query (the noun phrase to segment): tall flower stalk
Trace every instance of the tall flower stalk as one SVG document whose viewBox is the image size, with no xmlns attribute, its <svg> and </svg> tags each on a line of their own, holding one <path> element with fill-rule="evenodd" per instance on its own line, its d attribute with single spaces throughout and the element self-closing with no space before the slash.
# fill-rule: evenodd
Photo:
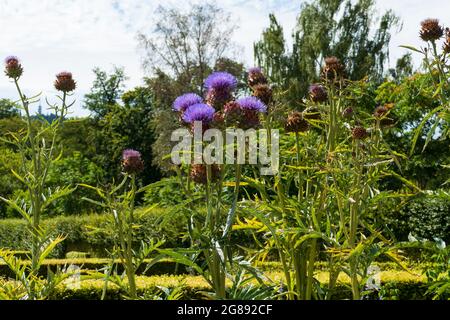
<svg viewBox="0 0 450 320">
<path fill-rule="evenodd" d="M 36 101 L 39 95 L 29 98 L 24 95 L 19 83 L 23 70 L 22 66 L 17 57 L 11 56 L 5 59 L 5 75 L 12 80 L 18 93 L 22 108 L 25 114 L 26 134 L 10 133 L 11 139 L 1 139 L 18 148 L 22 158 L 21 170 L 11 172 L 24 184 L 28 194 L 28 199 L 8 199 L 0 197 L 6 203 L 21 214 L 28 224 L 31 240 L 30 256 L 31 264 L 26 268 L 21 267 L 22 262 L 15 258 L 13 254 L 2 253 L 2 257 L 16 275 L 17 279 L 21 284 L 26 295 L 22 297 L 30 300 L 41 299 L 50 296 L 54 287 L 66 277 L 58 273 L 46 280 L 42 279 L 39 274 L 39 270 L 44 260 L 51 252 L 57 244 L 63 241 L 63 236 L 52 237 L 50 230 L 45 229 L 41 222 L 42 216 L 47 208 L 56 200 L 75 190 L 69 187 L 58 188 L 54 190 L 49 190 L 46 185 L 49 170 L 58 157 L 56 152 L 60 152 L 61 145 L 57 145 L 57 138 L 69 107 L 74 103 L 67 104 L 67 98 L 77 86 L 70 72 L 62 72 L 56 75 L 55 88 L 63 94 L 59 97 L 61 104 L 49 105 L 56 115 L 56 119 L 51 122 L 34 120 L 30 112 L 30 105 Z"/>
<path fill-rule="evenodd" d="M 111 189 L 105 190 L 92 186 L 80 184 L 80 186 L 95 190 L 102 200 L 102 202 L 98 202 L 92 199 L 84 198 L 85 200 L 102 207 L 109 213 L 112 220 L 113 229 L 116 234 L 115 244 L 114 249 L 111 253 L 111 264 L 108 272 L 106 276 L 100 275 L 105 281 L 105 291 L 109 282 L 113 282 L 126 292 L 125 298 L 135 300 L 140 298 L 138 291 L 136 280 L 136 273 L 141 266 L 146 263 L 146 259 L 162 245 L 163 241 L 154 242 L 153 238 L 140 242 L 140 247 L 136 250 L 135 230 L 139 229 L 139 221 L 137 217 L 142 215 L 142 213 L 137 213 L 135 208 L 136 196 L 146 190 L 146 187 L 138 189 L 137 184 L 137 176 L 144 170 L 144 163 L 139 152 L 132 149 L 127 149 L 123 151 L 121 159 L 123 178 L 119 185 L 113 185 Z M 127 281 L 124 282 L 122 276 L 116 273 L 113 267 L 117 258 L 121 264 Z M 152 262 L 153 263 L 157 262 L 158 258 Z"/>
</svg>

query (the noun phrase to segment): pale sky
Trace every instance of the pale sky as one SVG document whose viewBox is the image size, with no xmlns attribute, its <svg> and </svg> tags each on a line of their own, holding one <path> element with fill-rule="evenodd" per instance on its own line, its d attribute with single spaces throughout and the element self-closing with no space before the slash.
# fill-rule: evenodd
<svg viewBox="0 0 450 320">
<path fill-rule="evenodd" d="M 44 96 L 51 96 L 55 94 L 52 84 L 55 74 L 63 70 L 71 71 L 78 82 L 77 97 L 78 102 L 74 108 L 74 115 L 87 115 L 88 111 L 81 109 L 82 96 L 91 88 L 93 77 L 92 69 L 97 66 L 110 70 L 113 65 L 123 66 L 129 79 L 126 84 L 128 89 L 141 84 L 144 73 L 141 66 L 141 55 L 135 35 L 140 31 L 151 30 L 153 12 L 159 4 L 185 6 L 199 1 L 178 0 L 0 0 L 0 59 L 10 55 L 16 55 L 21 59 L 25 72 L 21 80 L 22 86 L 28 94 L 42 92 Z M 237 20 L 239 29 L 234 36 L 234 41 L 243 49 L 238 55 L 247 66 L 253 66 L 253 43 L 260 38 L 262 30 L 268 25 L 268 14 L 274 12 L 282 25 L 289 42 L 302 0 L 222 0 L 217 3 L 231 13 Z M 380 12 L 392 8 L 403 20 L 403 31 L 392 36 L 391 51 L 391 65 L 395 64 L 396 59 L 404 54 L 406 50 L 398 47 L 402 44 L 421 46 L 418 34 L 420 21 L 428 17 L 439 18 L 443 24 L 450 25 L 450 0 L 377 0 L 377 6 Z M 16 98 L 13 85 L 0 73 L 0 98 Z"/>
</svg>

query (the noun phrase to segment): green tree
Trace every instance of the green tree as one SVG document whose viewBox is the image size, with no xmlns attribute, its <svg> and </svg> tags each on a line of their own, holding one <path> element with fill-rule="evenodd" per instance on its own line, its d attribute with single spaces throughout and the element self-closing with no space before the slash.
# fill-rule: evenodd
<svg viewBox="0 0 450 320">
<path fill-rule="evenodd" d="M 108 181 L 119 178 L 120 172 L 120 165 L 122 150 L 129 148 L 139 150 L 142 154 L 146 165 L 142 177 L 143 183 L 147 184 L 159 179 L 159 172 L 152 165 L 152 153 L 151 146 L 154 140 L 150 119 L 153 104 L 151 91 L 147 88 L 141 87 L 122 93 L 123 83 L 125 76 L 122 69 L 117 69 L 111 74 L 95 69 L 96 78 L 91 93 L 86 96 L 92 110 L 96 110 L 96 116 L 88 123 L 94 128 L 88 138 L 90 145 L 95 146 L 92 159 L 97 165 L 105 170 L 104 178 Z M 103 85 L 105 83 L 110 85 Z"/>
<path fill-rule="evenodd" d="M 0 99 L 0 119 L 20 116 L 20 113 L 18 105 L 14 102 L 8 99 Z"/>
<path fill-rule="evenodd" d="M 243 65 L 228 58 L 236 47 L 231 39 L 236 27 L 231 15 L 213 3 L 206 3 L 197 5 L 193 5 L 186 11 L 174 8 L 160 6 L 156 13 L 156 24 L 149 34 L 142 33 L 138 35 L 141 46 L 145 49 L 144 65 L 152 75 L 145 81 L 153 96 L 152 124 L 155 136 L 155 142 L 153 146 L 153 163 L 164 169 L 169 169 L 169 163 L 165 158 L 170 152 L 171 148 L 170 137 L 171 133 L 177 126 L 178 119 L 172 109 L 172 104 L 178 95 L 187 92 L 203 93 L 203 80 L 214 70 L 228 71 L 241 78 L 244 71 Z"/>
<path fill-rule="evenodd" d="M 310 84 L 318 81 L 320 70 L 324 60 L 328 56 L 335 56 L 345 63 L 348 78 L 352 80 L 359 80 L 367 76 L 376 81 L 380 81 L 385 74 L 385 69 L 389 53 L 390 33 L 392 28 L 399 25 L 399 18 L 390 10 L 384 13 L 379 19 L 375 19 L 375 0 L 315 0 L 302 4 L 296 27 L 293 33 L 293 44 L 292 51 L 288 54 L 281 26 L 273 15 L 270 16 L 270 27 L 264 31 L 261 40 L 255 44 L 255 55 L 257 63 L 266 69 L 270 78 L 284 90 L 288 90 L 288 100 L 295 101 L 304 96 Z"/>
<path fill-rule="evenodd" d="M 94 68 L 95 79 L 92 87 L 90 93 L 85 94 L 84 107 L 92 112 L 95 117 L 100 118 L 104 116 L 116 105 L 124 91 L 124 81 L 127 79 L 123 68 L 114 67 L 113 71 L 109 74 L 105 71 L 98 68 Z"/>
</svg>

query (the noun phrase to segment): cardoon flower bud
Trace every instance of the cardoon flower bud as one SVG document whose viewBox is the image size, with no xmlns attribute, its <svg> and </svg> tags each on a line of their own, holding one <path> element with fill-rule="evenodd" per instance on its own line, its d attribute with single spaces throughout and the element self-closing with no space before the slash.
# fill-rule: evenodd
<svg viewBox="0 0 450 320">
<path fill-rule="evenodd" d="M 267 79 L 263 73 L 261 68 L 257 67 L 253 67 L 248 70 L 248 85 L 251 87 L 253 87 L 260 84 L 266 84 L 268 83 Z"/>
<path fill-rule="evenodd" d="M 256 129 L 256 128 L 260 127 L 260 123 L 259 112 L 254 110 L 248 110 L 244 109 L 243 112 L 243 118 L 241 122 L 240 123 L 239 127 L 243 129 L 248 129 L 252 128 Z"/>
<path fill-rule="evenodd" d="M 309 130 L 310 126 L 307 120 L 303 117 L 302 113 L 298 112 L 292 112 L 288 117 L 285 127 L 286 132 L 305 132 Z"/>
<path fill-rule="evenodd" d="M 347 107 L 347 108 L 343 110 L 342 115 L 343 118 L 349 118 L 353 115 L 354 111 L 352 107 Z"/>
<path fill-rule="evenodd" d="M 205 164 L 194 164 L 191 169 L 190 176 L 192 180 L 193 181 L 198 184 L 207 184 L 207 168 Z M 215 182 L 219 179 L 220 175 L 220 170 L 218 166 L 216 165 L 211 165 L 211 175 L 210 180 L 213 184 Z"/>
<path fill-rule="evenodd" d="M 18 58 L 15 56 L 8 56 L 5 60 L 5 73 L 9 78 L 16 79 L 20 78 L 23 72 L 23 69 Z"/>
<path fill-rule="evenodd" d="M 380 119 L 384 117 L 389 111 L 389 109 L 385 106 L 378 106 L 374 111 L 373 115 L 376 119 Z"/>
<path fill-rule="evenodd" d="M 321 119 L 321 115 L 319 109 L 315 107 L 309 107 L 303 111 L 303 115 L 304 119 L 311 120 L 319 120 Z"/>
<path fill-rule="evenodd" d="M 319 84 L 312 84 L 309 89 L 309 93 L 310 99 L 314 102 L 319 103 L 327 101 L 328 97 L 328 92 L 327 94 L 326 88 Z"/>
<path fill-rule="evenodd" d="M 225 120 L 224 114 L 221 112 L 217 112 L 213 115 L 213 119 L 211 122 L 211 127 L 216 128 L 221 128 L 224 126 Z"/>
<path fill-rule="evenodd" d="M 322 76 L 325 80 L 330 81 L 335 81 L 345 76 L 345 68 L 344 66 L 337 57 L 331 56 L 333 57 L 329 57 L 325 58 L 325 65 L 323 68 L 322 72 Z"/>
<path fill-rule="evenodd" d="M 264 103 L 268 105 L 272 102 L 273 94 L 272 88 L 267 84 L 258 84 L 253 86 L 253 91 L 254 91 L 253 95 L 259 99 Z"/>
<path fill-rule="evenodd" d="M 438 40 L 443 36 L 444 32 L 444 31 L 443 27 L 439 25 L 439 20 L 437 19 L 427 19 L 423 21 L 422 20 L 421 25 L 420 36 L 422 40 L 427 41 L 434 41 Z"/>
<path fill-rule="evenodd" d="M 363 127 L 357 126 L 359 127 L 355 127 L 352 131 L 352 135 L 353 139 L 358 140 L 362 140 L 366 138 L 367 138 L 368 134 L 367 130 Z"/>
<path fill-rule="evenodd" d="M 123 151 L 122 158 L 122 169 L 124 173 L 133 174 L 137 174 L 143 171 L 144 167 L 144 165 L 140 152 L 131 149 L 127 149 Z"/>
<path fill-rule="evenodd" d="M 235 101 L 229 101 L 224 107 L 224 117 L 227 124 L 227 125 L 231 125 L 239 123 L 242 118 L 243 114 L 243 113 L 239 104 Z"/>
<path fill-rule="evenodd" d="M 209 105 L 214 106 L 225 103 L 230 100 L 231 100 L 233 91 L 237 88 L 237 80 L 234 76 L 229 73 L 225 72 L 214 72 L 206 79 L 204 85 L 207 90 L 207 95 L 206 100 Z"/>
<path fill-rule="evenodd" d="M 76 83 L 73 79 L 72 77 L 72 73 L 63 71 L 57 74 L 56 77 L 57 78 L 54 83 L 54 87 L 59 91 L 65 92 L 65 93 L 73 91 L 76 87 Z"/>
</svg>

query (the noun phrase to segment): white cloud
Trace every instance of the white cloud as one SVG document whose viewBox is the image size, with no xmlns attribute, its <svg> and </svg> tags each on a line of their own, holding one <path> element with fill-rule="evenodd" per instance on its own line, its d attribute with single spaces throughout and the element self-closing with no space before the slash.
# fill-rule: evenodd
<svg viewBox="0 0 450 320">
<path fill-rule="evenodd" d="M 22 60 L 25 68 L 25 75 L 21 81 L 27 92 L 37 92 L 41 90 L 49 94 L 54 94 L 52 87 L 54 74 L 62 70 L 71 70 L 79 83 L 79 98 L 90 89 L 93 79 L 92 68 L 96 66 L 109 69 L 113 64 L 124 67 L 129 77 L 128 88 L 139 84 L 144 74 L 140 65 L 140 56 L 137 48 L 136 33 L 141 30 L 149 30 L 153 22 L 153 13 L 159 4 L 172 5 L 182 8 L 202 1 L 176 0 L 44 0 L 37 1 L 25 0 L 0 0 L 0 58 L 12 54 L 19 56 Z M 259 39 L 262 31 L 268 24 L 268 13 L 275 13 L 279 21 L 283 25 L 288 43 L 302 1 L 286 0 L 223 0 L 217 3 L 231 12 L 238 21 L 240 28 L 233 39 L 244 49 L 238 55 L 250 66 L 253 62 L 253 43 Z M 379 11 L 391 8 L 403 18 L 404 26 L 402 33 L 392 36 L 392 63 L 406 51 L 397 47 L 401 44 L 421 45 L 417 36 L 420 21 L 428 17 L 441 18 L 442 22 L 449 24 L 446 13 L 450 12 L 450 1 L 444 0 L 378 0 Z M 12 97 L 11 85 L 5 77 L 0 76 L 0 96 Z M 76 114 L 85 114 L 78 105 Z"/>
</svg>

